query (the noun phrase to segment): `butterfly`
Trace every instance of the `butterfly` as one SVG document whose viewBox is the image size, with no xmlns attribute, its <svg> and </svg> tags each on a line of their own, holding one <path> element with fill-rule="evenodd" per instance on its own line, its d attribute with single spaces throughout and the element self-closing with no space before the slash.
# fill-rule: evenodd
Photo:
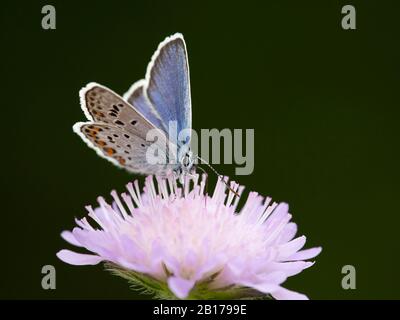
<svg viewBox="0 0 400 320">
<path fill-rule="evenodd" d="M 161 176 L 172 174 L 182 177 L 194 168 L 194 159 L 190 150 L 191 135 L 190 135 L 192 115 L 188 58 L 185 41 L 182 35 L 178 33 L 167 38 L 159 44 L 148 65 L 145 78 L 134 83 L 126 94 L 122 97 L 106 87 L 96 83 L 90 83 L 80 91 L 81 107 L 88 121 L 75 123 L 73 129 L 98 155 L 131 172 L 148 175 L 153 174 Z M 179 140 L 171 135 L 169 129 L 170 123 L 175 123 L 178 133 L 185 129 L 188 133 L 185 140 Z M 153 146 L 165 161 L 153 163 L 148 158 L 148 149 Z M 156 141 L 148 141 L 147 136 L 150 131 L 158 133 Z"/>
</svg>

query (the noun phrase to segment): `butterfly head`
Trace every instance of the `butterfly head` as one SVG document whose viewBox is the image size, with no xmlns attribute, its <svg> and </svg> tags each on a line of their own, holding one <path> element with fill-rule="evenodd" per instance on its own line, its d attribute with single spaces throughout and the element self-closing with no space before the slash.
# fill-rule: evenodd
<svg viewBox="0 0 400 320">
<path fill-rule="evenodd" d="M 175 169 L 175 174 L 181 179 L 179 180 L 183 179 L 184 176 L 189 174 L 190 175 L 193 168 L 194 162 L 193 154 L 190 150 L 190 148 L 185 145 L 180 148 L 179 157 L 179 161 L 176 171 Z"/>
<path fill-rule="evenodd" d="M 182 155 L 179 160 L 179 167 L 182 169 L 183 173 L 190 172 L 191 168 L 192 169 L 194 162 L 193 156 L 191 151 L 189 150 L 182 154 Z"/>
</svg>

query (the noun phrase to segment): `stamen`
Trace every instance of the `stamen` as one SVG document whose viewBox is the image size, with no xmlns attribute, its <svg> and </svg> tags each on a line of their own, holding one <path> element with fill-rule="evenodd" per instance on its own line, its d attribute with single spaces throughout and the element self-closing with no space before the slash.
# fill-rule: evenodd
<svg viewBox="0 0 400 320">
<path fill-rule="evenodd" d="M 188 175 L 185 175 L 184 180 L 184 193 L 185 197 L 187 196 L 189 192 L 190 182 L 191 179 L 190 178 Z"/>
<path fill-rule="evenodd" d="M 83 229 L 88 230 L 94 230 L 94 229 L 87 220 L 86 217 L 81 218 L 83 219 L 79 219 L 75 218 L 75 221 L 77 225 Z M 88 212 L 89 214 L 92 206 L 87 206 L 85 207 Z"/>
<path fill-rule="evenodd" d="M 239 201 L 245 187 L 243 186 L 239 186 L 237 192 L 239 195 L 239 197 L 236 197 L 234 201 L 233 207 L 232 207 L 234 210 L 235 212 L 238 205 Z"/>
<path fill-rule="evenodd" d="M 200 187 L 199 194 L 200 195 L 204 194 L 204 190 L 206 182 L 207 177 L 206 173 L 203 173 L 201 177 Z"/>
<path fill-rule="evenodd" d="M 158 187 L 158 192 L 162 197 L 163 199 L 167 200 L 169 196 L 168 193 L 167 184 L 166 179 L 161 178 L 157 176 L 156 179 L 157 179 Z"/>
<path fill-rule="evenodd" d="M 109 222 L 110 224 L 106 227 L 111 227 L 115 225 L 119 225 L 121 221 L 122 217 L 119 213 L 119 215 L 115 214 L 115 210 L 107 203 L 103 197 L 98 197 L 98 202 L 100 205 L 103 211 L 104 215 L 101 217 L 96 216 L 99 219 L 103 218 L 107 220 L 108 221 L 102 221 L 104 225 L 104 222 Z"/>
<path fill-rule="evenodd" d="M 259 224 L 263 224 L 269 216 L 270 212 L 267 211 L 267 207 L 268 208 L 270 203 L 272 199 L 271 197 L 266 197 L 264 202 L 263 209 L 262 208 L 263 213 L 260 216 L 259 220 Z"/>
<path fill-rule="evenodd" d="M 116 203 L 123 218 L 126 218 L 128 214 L 127 213 L 124 207 L 121 202 L 119 197 L 115 190 L 112 190 L 111 195 Z"/>
<path fill-rule="evenodd" d="M 138 180 L 135 180 L 134 183 L 134 185 L 136 192 L 138 200 L 138 207 L 139 205 L 142 206 L 142 202 L 141 193 L 140 191 L 139 184 Z"/>
<path fill-rule="evenodd" d="M 237 188 L 239 185 L 233 181 L 231 181 L 230 186 L 230 190 L 233 190 L 229 192 L 228 198 L 226 204 L 226 206 L 230 206 L 232 202 L 232 201 L 237 193 L 236 192 Z"/>
<path fill-rule="evenodd" d="M 133 185 L 131 182 L 127 184 L 126 187 L 130 194 L 137 208 L 138 207 L 140 206 L 140 202 L 138 197 L 133 187 Z"/>
<path fill-rule="evenodd" d="M 148 193 L 150 193 L 150 199 L 153 199 L 156 195 L 155 189 L 153 181 L 153 176 L 147 176 L 145 179 L 145 186 Z"/>
<path fill-rule="evenodd" d="M 170 192 L 170 196 L 173 196 L 174 192 L 174 187 L 173 180 L 171 176 L 169 176 L 168 175 L 167 180 L 169 187 Z"/>
<path fill-rule="evenodd" d="M 134 207 L 132 200 L 132 198 L 125 193 L 122 193 L 121 196 L 124 201 L 126 204 L 131 214 L 132 214 L 135 208 Z M 126 215 L 129 216 L 129 214 Z"/>
<path fill-rule="evenodd" d="M 91 206 L 88 206 L 87 209 L 89 213 L 88 216 L 92 218 L 103 230 L 108 231 L 108 229 L 104 224 L 96 215 L 94 211 Z"/>
</svg>

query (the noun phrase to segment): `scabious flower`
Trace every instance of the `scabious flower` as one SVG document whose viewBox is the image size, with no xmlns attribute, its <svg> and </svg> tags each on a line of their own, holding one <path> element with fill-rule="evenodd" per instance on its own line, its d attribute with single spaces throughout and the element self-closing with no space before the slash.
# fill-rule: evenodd
<svg viewBox="0 0 400 320">
<path fill-rule="evenodd" d="M 313 265 L 313 262 L 305 261 L 319 255 L 321 248 L 302 249 L 307 239 L 303 236 L 295 238 L 297 227 L 291 220 L 287 203 L 271 203 L 271 198 L 265 198 L 254 192 L 250 192 L 241 210 L 237 210 L 239 199 L 233 192 L 228 190 L 222 180 L 218 181 L 212 196 L 208 196 L 205 191 L 206 176 L 194 175 L 192 178 L 187 177 L 183 187 L 179 187 L 175 179 L 171 177 L 166 179 L 150 176 L 146 178 L 142 193 L 137 182 L 127 184 L 127 193 L 122 193 L 121 199 L 115 191 L 110 192 L 114 200 L 112 207 L 101 197 L 97 198 L 100 206 L 95 209 L 87 207 L 91 223 L 85 218 L 76 221 L 77 225 L 72 231 L 64 231 L 61 235 L 70 244 L 87 249 L 94 254 L 77 253 L 66 249 L 60 251 L 56 254 L 62 261 L 74 265 L 94 265 L 105 261 L 107 269 L 131 282 L 134 287 L 163 299 L 227 299 L 246 298 L 307 299 L 305 295 L 285 289 L 281 286 L 286 279 Z M 244 188 L 231 181 L 231 188 L 241 195 Z"/>
</svg>

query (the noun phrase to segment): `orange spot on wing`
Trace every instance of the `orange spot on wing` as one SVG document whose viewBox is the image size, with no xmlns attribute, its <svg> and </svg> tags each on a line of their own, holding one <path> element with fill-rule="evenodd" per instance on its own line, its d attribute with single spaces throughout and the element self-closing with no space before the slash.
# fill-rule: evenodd
<svg viewBox="0 0 400 320">
<path fill-rule="evenodd" d="M 125 165 L 126 161 L 124 158 L 120 157 L 118 157 L 118 161 L 120 165 Z"/>
<path fill-rule="evenodd" d="M 112 148 L 105 148 L 104 150 L 109 156 L 113 156 L 111 155 L 115 154 L 116 151 Z"/>
</svg>

